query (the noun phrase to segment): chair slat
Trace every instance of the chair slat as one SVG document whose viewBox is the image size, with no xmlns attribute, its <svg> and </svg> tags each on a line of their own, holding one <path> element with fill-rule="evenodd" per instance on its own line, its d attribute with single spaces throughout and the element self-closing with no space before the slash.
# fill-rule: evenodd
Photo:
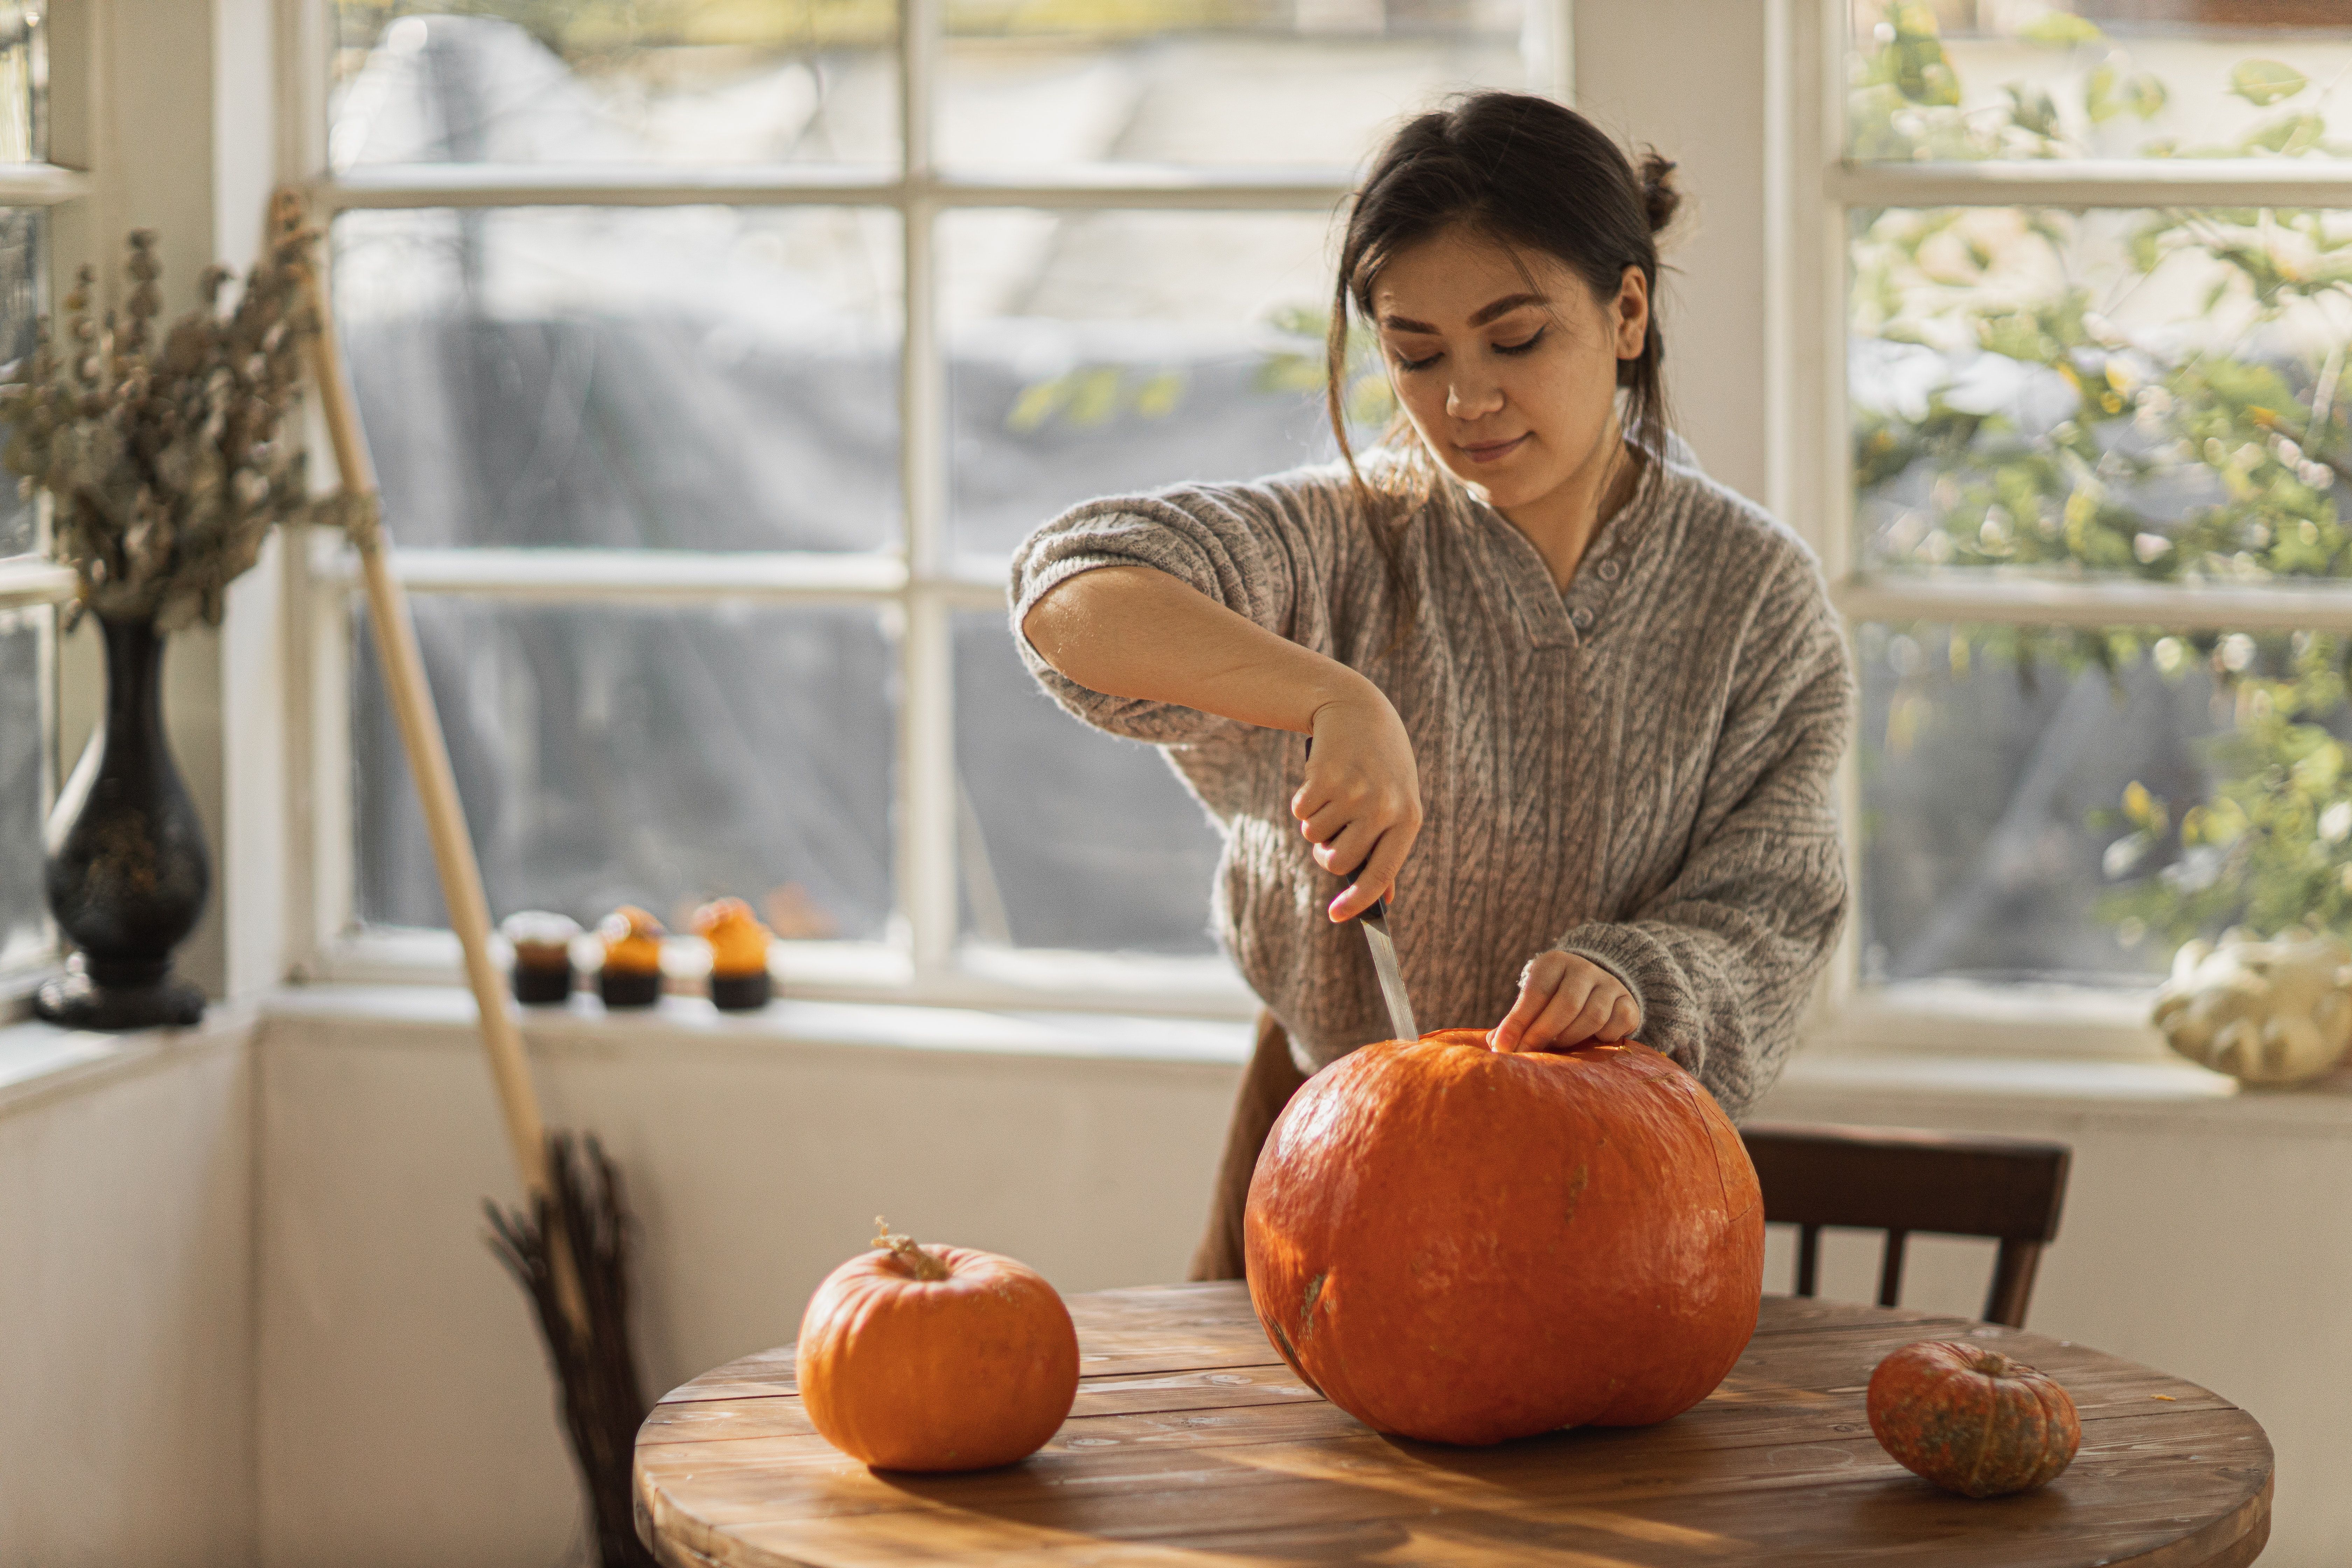
<svg viewBox="0 0 2352 1568">
<path fill-rule="evenodd" d="M 1877 1304 L 1883 1307 L 1898 1306 L 1907 1231 L 1891 1228 L 1885 1234 L 1882 1255 L 1882 1265 Z"/>
<path fill-rule="evenodd" d="M 1828 1226 L 1885 1231 L 1878 1294 L 1880 1305 L 1898 1305 L 1907 1237 L 1914 1232 L 1982 1237 L 2000 1242 L 1986 1310 L 1987 1320 L 2021 1328 L 2042 1251 L 2056 1237 L 2071 1162 L 2071 1149 L 2063 1143 L 1997 1135 L 1822 1124 L 1759 1123 L 1741 1130 L 1761 1184 L 1767 1221 L 1797 1225 L 1800 1234 L 1796 1294 L 1809 1298 L 1818 1291 L 1820 1231 Z"/>
<path fill-rule="evenodd" d="M 2039 1243 L 2006 1240 L 2000 1243 L 1994 1276 L 1989 1293 L 1984 1316 L 1987 1321 L 2021 1329 L 2042 1249 Z"/>
</svg>

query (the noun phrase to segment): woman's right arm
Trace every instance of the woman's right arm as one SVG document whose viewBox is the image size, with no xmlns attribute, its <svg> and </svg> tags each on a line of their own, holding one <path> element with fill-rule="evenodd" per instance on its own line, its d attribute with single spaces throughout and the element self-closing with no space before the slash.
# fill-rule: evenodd
<svg viewBox="0 0 2352 1568">
<path fill-rule="evenodd" d="M 1040 597 L 1022 620 L 1022 632 L 1045 662 L 1073 682 L 1109 696 L 1175 703 L 1240 722 L 1309 734 L 1314 743 L 1291 808 L 1324 868 L 1342 876 L 1362 866 L 1356 882 L 1328 906 L 1333 921 L 1348 920 L 1391 892 L 1422 823 L 1417 773 L 1406 730 L 1384 694 L 1360 672 L 1289 640 L 1213 600 L 1170 573 L 1139 565 L 1099 568 L 1068 576 Z"/>
</svg>

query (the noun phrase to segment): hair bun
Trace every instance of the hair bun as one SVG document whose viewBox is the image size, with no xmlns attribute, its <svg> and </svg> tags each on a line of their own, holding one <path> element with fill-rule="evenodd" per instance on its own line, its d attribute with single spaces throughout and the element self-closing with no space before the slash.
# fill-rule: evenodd
<svg viewBox="0 0 2352 1568">
<path fill-rule="evenodd" d="M 1680 205 L 1682 198 L 1670 177 L 1678 165 L 1653 149 L 1645 150 L 1640 163 L 1640 180 L 1649 228 L 1653 234 L 1662 231 L 1671 223 Z"/>
</svg>

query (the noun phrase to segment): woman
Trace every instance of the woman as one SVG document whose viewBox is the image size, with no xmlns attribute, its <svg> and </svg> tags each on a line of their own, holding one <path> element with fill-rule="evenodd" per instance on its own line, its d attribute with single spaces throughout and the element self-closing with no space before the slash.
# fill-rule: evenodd
<svg viewBox="0 0 2352 1568">
<path fill-rule="evenodd" d="M 1013 558 L 1013 626 L 1031 670 L 1065 708 L 1102 730 L 1160 743 L 1226 833 L 1213 915 L 1227 950 L 1265 1005 L 1193 1279 L 1239 1277 L 1241 1206 L 1263 1138 L 1302 1076 L 1390 1032 L 1362 935 L 1348 921 L 1384 895 L 1409 994 L 1423 1026 L 1489 1025 L 1495 1049 L 1528 1050 L 1637 1037 L 1689 1068 L 1737 1119 L 1774 1079 L 1847 904 L 1832 776 L 1850 733 L 1851 673 L 1816 562 L 1790 531 L 1700 472 L 1665 426 L 1654 239 L 1678 201 L 1654 153 L 1640 172 L 1590 121 L 1541 98 L 1487 92 L 1411 121 L 1390 142 L 1355 197 L 1342 248 L 1328 349 L 1331 387 L 1339 387 L 1349 310 L 1374 328 L 1402 416 L 1376 452 L 1245 484 L 1200 485 L 1085 504 L 1035 531 Z"/>
</svg>

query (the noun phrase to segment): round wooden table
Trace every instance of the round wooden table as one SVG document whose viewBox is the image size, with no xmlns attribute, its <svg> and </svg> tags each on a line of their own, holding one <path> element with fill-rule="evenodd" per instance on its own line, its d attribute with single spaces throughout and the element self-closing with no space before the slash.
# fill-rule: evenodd
<svg viewBox="0 0 2352 1568">
<path fill-rule="evenodd" d="M 1044 1450 L 1015 1467 L 946 1477 L 874 1472 L 835 1451 L 809 1425 L 795 1396 L 790 1349 L 741 1359 L 667 1394 L 639 1432 L 634 1468 L 639 1532 L 665 1565 L 1151 1564 L 1177 1568 L 1307 1563 L 1611 1568 L 1885 1563 L 1906 1568 L 2087 1568 L 2090 1564 L 2232 1568 L 2255 1559 L 2268 1536 L 2273 1456 L 2253 1419 L 2202 1388 L 2097 1352 L 2017 1331 L 1914 1311 L 1767 1297 L 1755 1339 L 1724 1385 L 1694 1410 L 1655 1427 L 1571 1430 L 1480 1449 L 1382 1437 L 1304 1388 L 1273 1353 L 1238 1283 L 1112 1290 L 1068 1300 L 1081 1336 L 1083 1383 L 1070 1418 Z M 2060 1378 L 2081 1410 L 2084 1444 L 2071 1469 L 2045 1490 L 1984 1502 L 1947 1495 L 1895 1466 L 1869 1434 L 1864 1388 L 1877 1360 L 1904 1342 L 1966 1336 L 1987 1342 Z"/>
</svg>

